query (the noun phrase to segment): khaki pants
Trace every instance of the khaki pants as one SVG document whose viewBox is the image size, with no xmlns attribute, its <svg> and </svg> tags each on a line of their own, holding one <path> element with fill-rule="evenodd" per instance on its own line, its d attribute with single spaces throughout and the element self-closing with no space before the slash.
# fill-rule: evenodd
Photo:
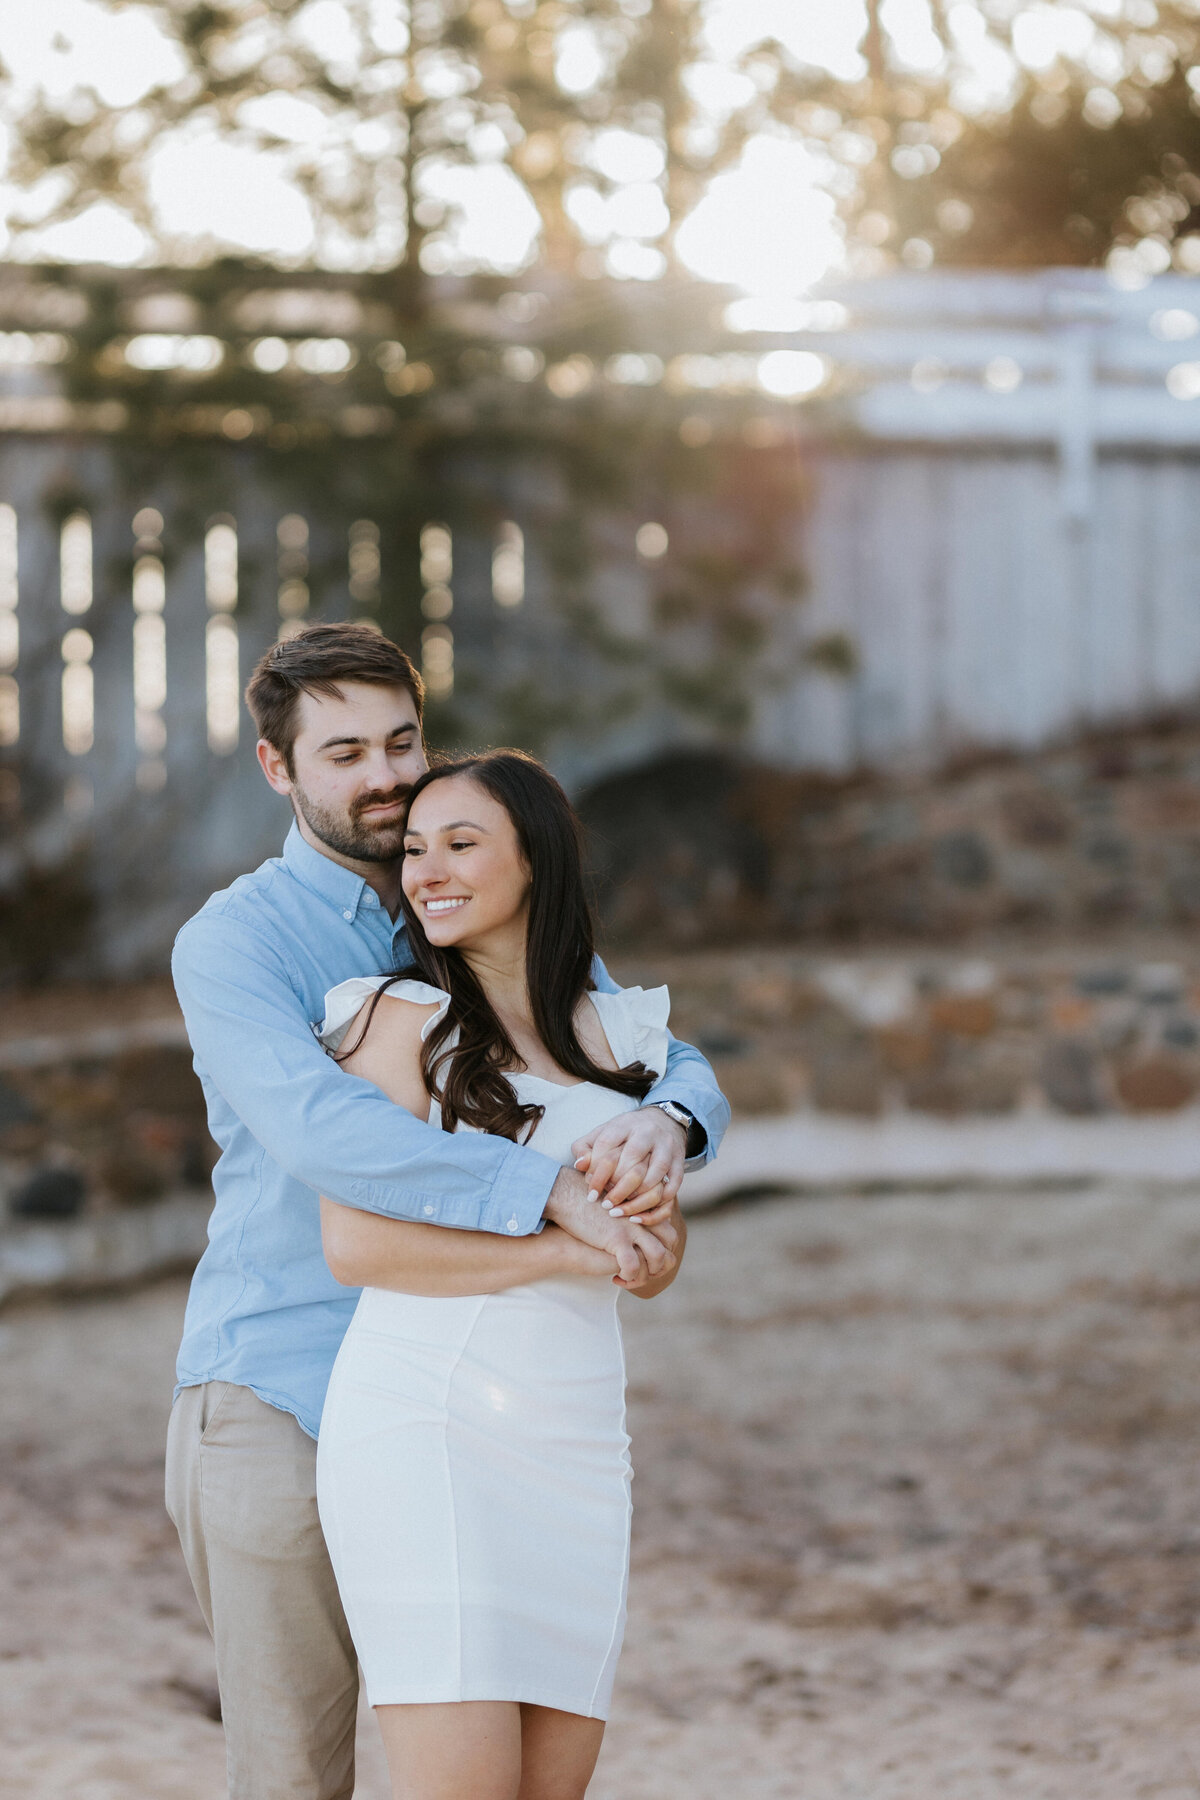
<svg viewBox="0 0 1200 1800">
<path fill-rule="evenodd" d="M 350 1800 L 354 1786 L 354 1745 L 358 1684 L 357 1662 L 319 1522 L 315 1493 L 315 1445 L 291 1415 L 265 1404 L 247 1388 L 220 1381 L 182 1390 L 173 1408 L 168 1434 L 166 1500 L 202 1612 L 213 1636 L 226 1737 L 229 1800 Z"/>
</svg>

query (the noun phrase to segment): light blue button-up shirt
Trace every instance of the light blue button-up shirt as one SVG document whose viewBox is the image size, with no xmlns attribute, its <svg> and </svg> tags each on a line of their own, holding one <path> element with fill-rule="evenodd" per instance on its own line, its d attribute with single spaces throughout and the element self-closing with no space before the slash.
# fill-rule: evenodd
<svg viewBox="0 0 1200 1800">
<path fill-rule="evenodd" d="M 393 921 L 368 883 L 311 847 L 293 824 L 282 854 L 214 896 L 180 931 L 173 956 L 173 974 L 207 1103 L 209 1128 L 222 1153 L 213 1176 L 215 1198 L 208 1245 L 193 1278 L 176 1374 L 182 1387 L 220 1379 L 249 1387 L 267 1403 L 291 1413 L 315 1437 L 333 1363 L 358 1293 L 335 1282 L 323 1258 L 317 1195 L 394 1217 L 515 1235 L 537 1231 L 559 1165 L 532 1148 L 478 1133 L 447 1134 L 409 1115 L 369 1083 L 344 1072 L 315 1040 L 327 990 L 353 976 L 374 974 L 405 965 L 404 925 Z M 710 1069 L 698 1052 L 672 1039 L 666 1069 L 650 1098 L 675 1100 L 694 1115 L 707 1135 L 706 1159 L 715 1153 L 730 1115 Z M 615 986 L 598 964 L 598 985 Z"/>
</svg>

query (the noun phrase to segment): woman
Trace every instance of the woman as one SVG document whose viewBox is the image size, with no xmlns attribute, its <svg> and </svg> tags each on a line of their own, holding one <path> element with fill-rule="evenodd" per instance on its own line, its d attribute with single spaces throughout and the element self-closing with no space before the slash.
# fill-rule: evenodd
<svg viewBox="0 0 1200 1800">
<path fill-rule="evenodd" d="M 422 1261 L 432 1231 L 444 1250 L 445 1228 L 385 1221 L 384 1230 L 405 1233 L 389 1287 L 367 1285 L 337 1361 L 322 1419 L 317 1466 L 321 1517 L 349 1622 L 384 1737 L 396 1800 L 582 1800 L 599 1751 L 624 1624 L 630 1504 L 615 1260 L 549 1227 L 538 1237 L 511 1241 L 464 1230 L 455 1273 Z M 404 909 L 420 981 L 383 977 L 347 982 L 328 996 L 323 1038 L 350 1070 L 447 1130 L 484 1130 L 528 1143 L 566 1165 L 578 1137 L 640 1102 L 666 1063 L 667 990 L 591 993 L 592 929 L 581 878 L 577 824 L 559 784 L 533 759 L 504 750 L 438 766 L 410 794 L 403 871 Z M 322 1198 L 326 1253 L 339 1280 L 355 1281 L 358 1246 L 380 1222 Z M 638 1196 L 631 1238 L 644 1262 L 635 1291 L 652 1296 L 674 1278 L 650 1230 L 668 1211 L 658 1190 Z"/>
</svg>

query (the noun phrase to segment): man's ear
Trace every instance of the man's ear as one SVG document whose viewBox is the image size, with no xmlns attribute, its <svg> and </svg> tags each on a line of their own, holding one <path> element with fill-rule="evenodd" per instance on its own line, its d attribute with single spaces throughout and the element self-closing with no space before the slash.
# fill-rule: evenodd
<svg viewBox="0 0 1200 1800">
<path fill-rule="evenodd" d="M 287 764 L 281 753 L 265 739 L 259 739 L 256 746 L 256 752 L 259 763 L 268 782 L 275 791 L 281 794 L 290 796 L 292 789 L 292 782 L 288 772 Z"/>
</svg>

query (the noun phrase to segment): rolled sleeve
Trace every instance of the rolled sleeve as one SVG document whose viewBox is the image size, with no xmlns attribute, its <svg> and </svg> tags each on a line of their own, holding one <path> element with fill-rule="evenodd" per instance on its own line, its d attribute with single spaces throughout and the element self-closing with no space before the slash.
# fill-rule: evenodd
<svg viewBox="0 0 1200 1800">
<path fill-rule="evenodd" d="M 683 1107 L 692 1115 L 705 1137 L 704 1149 L 686 1160 L 685 1169 L 693 1172 L 714 1159 L 730 1121 L 730 1106 L 720 1090 L 713 1070 L 700 1051 L 669 1035 L 666 1069 L 660 1079 L 649 1092 L 643 1105 L 671 1101 Z M 593 963 L 593 979 L 601 992 L 618 992 L 619 988 L 598 956 Z"/>
</svg>

